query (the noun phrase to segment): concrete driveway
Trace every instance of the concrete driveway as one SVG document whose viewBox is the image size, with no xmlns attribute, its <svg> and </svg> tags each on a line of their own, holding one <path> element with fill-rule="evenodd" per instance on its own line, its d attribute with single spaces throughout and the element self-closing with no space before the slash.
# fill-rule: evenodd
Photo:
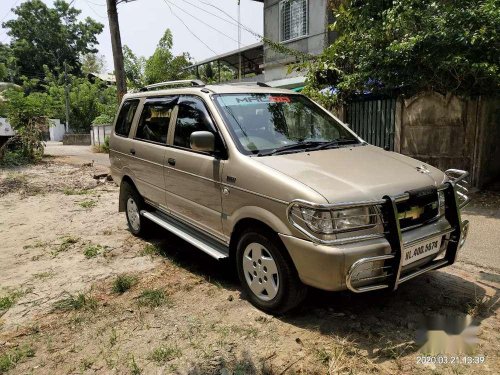
<svg viewBox="0 0 500 375">
<path fill-rule="evenodd" d="M 63 157 L 70 164 L 79 165 L 92 162 L 96 165 L 108 168 L 110 167 L 109 155 L 104 153 L 94 153 L 91 146 L 64 145 L 60 142 L 47 141 L 44 154 L 52 156 Z"/>
</svg>

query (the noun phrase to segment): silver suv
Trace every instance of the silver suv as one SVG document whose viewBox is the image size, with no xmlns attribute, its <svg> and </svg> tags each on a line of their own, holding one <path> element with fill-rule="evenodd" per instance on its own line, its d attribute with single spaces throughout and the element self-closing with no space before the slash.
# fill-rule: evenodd
<svg viewBox="0 0 500 375">
<path fill-rule="evenodd" d="M 153 222 L 180 237 L 216 259 L 230 258 L 249 300 L 260 309 L 273 313 L 283 313 L 298 305 L 306 295 L 307 285 L 330 291 L 347 290 L 358 293 L 382 289 L 394 290 L 401 283 L 428 271 L 453 264 L 466 238 L 469 223 L 461 220 L 460 210 L 468 201 L 465 185 L 467 172 L 456 170 L 441 171 L 414 159 L 369 145 L 329 112 L 302 95 L 286 90 L 268 87 L 264 84 L 248 85 L 205 85 L 199 81 L 177 81 L 151 85 L 140 92 L 124 96 L 110 141 L 111 174 L 120 187 L 119 210 L 125 211 L 130 232 L 141 236 Z"/>
</svg>

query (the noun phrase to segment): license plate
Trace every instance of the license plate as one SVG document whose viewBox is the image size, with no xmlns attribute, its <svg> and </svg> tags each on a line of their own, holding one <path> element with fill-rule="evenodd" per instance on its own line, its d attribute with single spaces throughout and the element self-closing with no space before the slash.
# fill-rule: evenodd
<svg viewBox="0 0 500 375">
<path fill-rule="evenodd" d="M 402 256 L 403 260 L 402 264 L 403 266 L 414 262 L 433 254 L 435 254 L 440 250 L 442 237 L 437 237 L 432 239 L 420 242 L 410 247 L 404 249 Z"/>
</svg>

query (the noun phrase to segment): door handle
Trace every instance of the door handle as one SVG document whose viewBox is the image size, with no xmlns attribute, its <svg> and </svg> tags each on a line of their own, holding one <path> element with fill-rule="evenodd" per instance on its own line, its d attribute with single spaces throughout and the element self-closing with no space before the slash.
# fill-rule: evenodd
<svg viewBox="0 0 500 375">
<path fill-rule="evenodd" d="M 175 166 L 176 162 L 177 161 L 173 158 L 168 158 L 167 162 L 169 162 L 167 163 L 173 166 Z"/>
<path fill-rule="evenodd" d="M 134 148 L 131 148 L 130 150 L 130 154 L 135 155 L 136 152 Z"/>
</svg>

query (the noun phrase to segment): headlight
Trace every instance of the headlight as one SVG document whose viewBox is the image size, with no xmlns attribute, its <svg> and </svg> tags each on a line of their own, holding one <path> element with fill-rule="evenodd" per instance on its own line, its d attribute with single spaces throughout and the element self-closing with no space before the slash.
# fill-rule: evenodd
<svg viewBox="0 0 500 375">
<path fill-rule="evenodd" d="M 307 225 L 313 232 L 325 234 L 331 234 L 334 232 L 334 228 L 332 218 L 330 211 L 319 211 L 314 209 L 306 208 L 301 208 L 301 213 L 304 220 Z"/>
<path fill-rule="evenodd" d="M 360 207 L 356 208 L 348 209 L 332 211 L 333 216 L 335 221 L 337 231 L 360 229 L 365 227 L 370 226 L 376 222 L 375 217 L 371 211 L 370 207 Z"/>
<path fill-rule="evenodd" d="M 364 229 L 372 226 L 376 224 L 376 215 L 374 212 L 374 208 L 367 207 L 363 207 L 339 210 L 324 211 L 301 207 L 302 218 L 309 228 L 311 230 L 316 233 L 329 234 L 340 232 Z"/>
</svg>

